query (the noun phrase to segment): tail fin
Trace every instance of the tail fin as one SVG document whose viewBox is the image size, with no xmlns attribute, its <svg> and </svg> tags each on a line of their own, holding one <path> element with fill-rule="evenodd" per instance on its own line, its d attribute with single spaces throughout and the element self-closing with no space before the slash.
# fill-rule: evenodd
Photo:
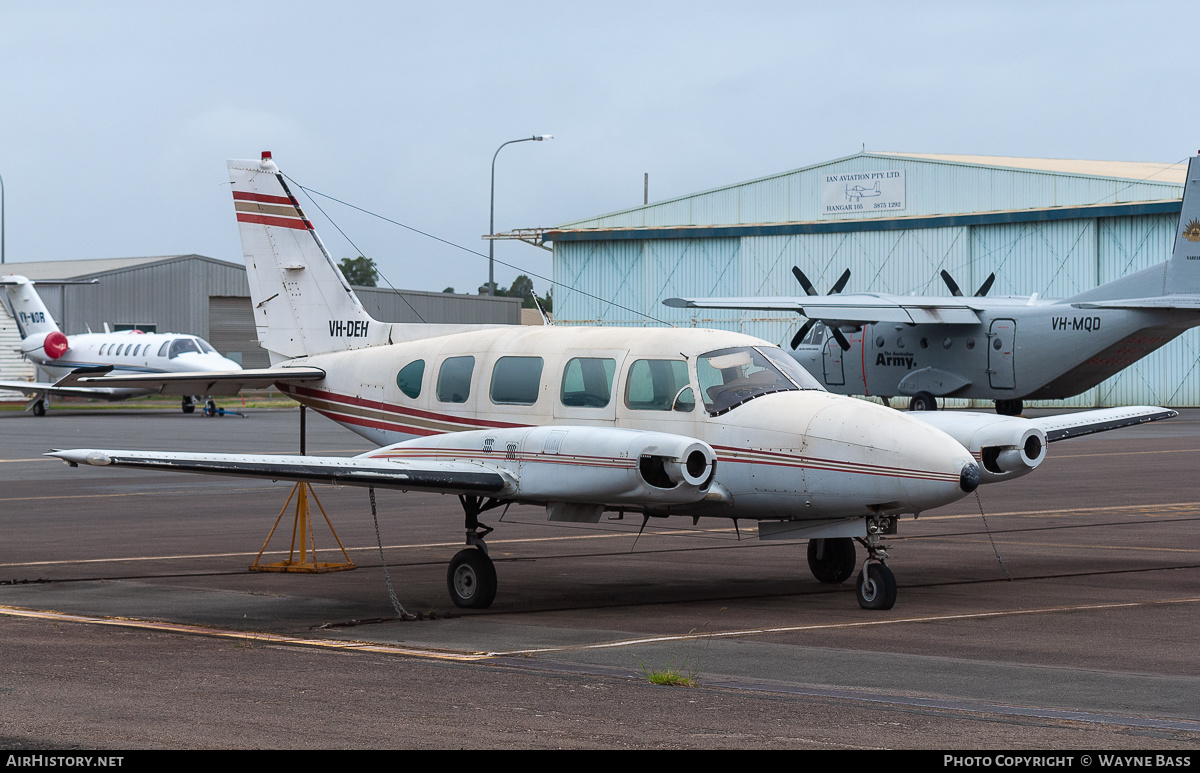
<svg viewBox="0 0 1200 773">
<path fill-rule="evenodd" d="M 41 334 L 60 331 L 49 311 L 34 288 L 32 281 L 23 276 L 15 275 L 0 276 L 0 285 L 3 285 L 22 339 Z"/>
<path fill-rule="evenodd" d="M 272 362 L 314 354 L 360 348 L 388 343 L 389 326 L 372 318 L 366 311 L 316 233 L 267 151 L 261 161 L 231 160 L 228 165 L 259 341 L 271 354 Z"/>
<path fill-rule="evenodd" d="M 1163 295 L 1200 293 L 1200 157 L 1192 157 L 1189 161 L 1184 190 L 1181 210 L 1172 257 L 1168 262 L 1164 279 Z"/>
</svg>

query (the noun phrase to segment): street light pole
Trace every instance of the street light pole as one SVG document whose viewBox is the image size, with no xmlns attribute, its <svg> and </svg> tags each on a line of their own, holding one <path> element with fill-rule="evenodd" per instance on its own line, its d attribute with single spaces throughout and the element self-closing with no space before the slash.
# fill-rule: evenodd
<svg viewBox="0 0 1200 773">
<path fill-rule="evenodd" d="M 542 141 L 552 139 L 553 135 L 545 135 L 539 135 L 508 141 L 500 145 L 493 157 L 491 168 L 491 191 L 489 225 L 489 236 L 494 235 L 494 201 L 495 163 L 501 148 L 511 144 L 528 141 Z M 488 296 L 495 296 L 494 267 L 494 239 L 489 239 L 489 263 Z"/>
</svg>

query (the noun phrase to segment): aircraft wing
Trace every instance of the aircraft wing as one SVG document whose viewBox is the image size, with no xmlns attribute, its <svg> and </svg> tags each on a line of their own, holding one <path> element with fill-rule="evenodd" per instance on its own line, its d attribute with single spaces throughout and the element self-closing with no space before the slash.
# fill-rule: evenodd
<svg viewBox="0 0 1200 773">
<path fill-rule="evenodd" d="M 1174 417 L 1178 415 L 1177 411 L 1155 406 L 1131 406 L 1118 408 L 1100 409 L 1028 419 L 1045 433 L 1047 441 L 1051 442 L 1140 424 Z"/>
<path fill-rule="evenodd" d="M 101 368 L 76 370 L 58 382 L 55 386 L 64 387 L 115 388 L 137 388 L 164 395 L 201 395 L 222 396 L 235 395 L 244 389 L 266 388 L 278 382 L 298 382 L 320 380 L 326 376 L 324 369 L 305 366 L 206 372 L 155 373 L 115 376 L 100 375 L 111 371 L 111 366 Z"/>
<path fill-rule="evenodd" d="M 512 487 L 512 480 L 506 474 L 480 463 L 457 461 L 424 460 L 414 461 L 308 456 L 159 452 L 123 450 L 72 449 L 54 451 L 45 455 L 61 459 L 72 466 L 84 465 L 120 467 L 219 475 L 410 490 L 452 494 L 499 495 Z"/>
<path fill-rule="evenodd" d="M 979 324 L 979 318 L 974 308 L 977 299 L 954 297 L 938 298 L 868 294 L 835 294 L 822 296 L 683 298 L 671 298 L 663 301 L 664 305 L 677 308 L 704 308 L 794 312 L 810 318 L 828 322 L 860 325 L 887 322 L 905 324 Z"/>
<path fill-rule="evenodd" d="M 47 394 L 68 397 L 80 397 L 96 399 L 107 399 L 112 400 L 123 399 L 128 395 L 116 395 L 108 389 L 89 388 L 70 386 L 62 386 L 48 382 L 0 381 L 0 390 L 17 391 L 31 397 Z"/>
</svg>

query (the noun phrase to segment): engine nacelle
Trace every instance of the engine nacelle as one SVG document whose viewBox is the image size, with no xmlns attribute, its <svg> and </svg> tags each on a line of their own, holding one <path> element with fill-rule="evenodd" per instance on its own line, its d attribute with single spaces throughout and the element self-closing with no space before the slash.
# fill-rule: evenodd
<svg viewBox="0 0 1200 773">
<path fill-rule="evenodd" d="M 371 458 L 456 460 L 478 462 L 504 472 L 514 483 L 513 490 L 504 492 L 503 498 L 535 502 L 622 506 L 663 506 L 695 503 L 704 498 L 715 473 L 716 453 L 707 443 L 682 435 L 606 427 L 545 426 L 524 428 L 502 428 L 451 433 L 401 442 L 364 455 Z"/>
<path fill-rule="evenodd" d="M 952 411 L 916 411 L 908 415 L 944 431 L 968 449 L 980 462 L 982 484 L 1011 479 L 1025 475 L 1037 468 L 1045 458 L 1047 440 L 1044 431 L 1027 419 L 988 414 Z"/>
<path fill-rule="evenodd" d="M 21 341 L 21 350 L 23 354 L 36 360 L 58 360 L 69 348 L 68 338 L 60 331 L 55 330 L 31 335 Z"/>
</svg>

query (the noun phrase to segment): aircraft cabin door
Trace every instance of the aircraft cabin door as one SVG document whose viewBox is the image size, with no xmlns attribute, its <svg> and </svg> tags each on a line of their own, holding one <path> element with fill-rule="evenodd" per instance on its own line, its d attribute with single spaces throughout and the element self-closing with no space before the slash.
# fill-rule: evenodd
<svg viewBox="0 0 1200 773">
<path fill-rule="evenodd" d="M 988 370 L 990 386 L 994 389 L 1015 389 L 1015 319 L 996 319 L 991 322 L 988 338 Z"/>
<path fill-rule="evenodd" d="M 834 386 L 841 386 L 845 384 L 843 357 L 845 353 L 834 337 L 830 336 L 827 340 L 824 349 L 824 378 L 827 385 Z"/>
</svg>

